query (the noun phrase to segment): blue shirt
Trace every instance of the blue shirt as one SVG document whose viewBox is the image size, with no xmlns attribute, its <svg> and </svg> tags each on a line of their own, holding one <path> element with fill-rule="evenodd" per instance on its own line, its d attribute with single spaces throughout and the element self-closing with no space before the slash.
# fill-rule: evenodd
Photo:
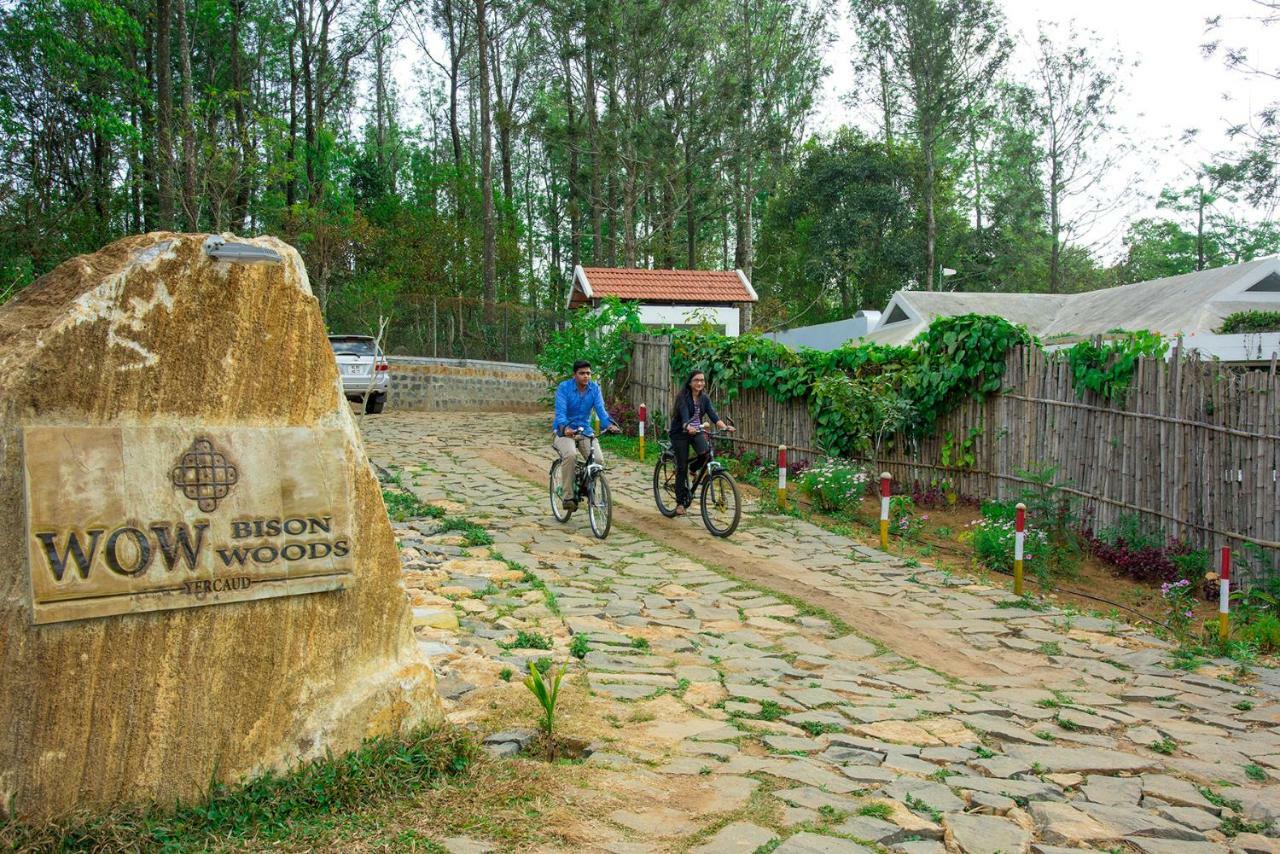
<svg viewBox="0 0 1280 854">
<path fill-rule="evenodd" d="M 598 415 L 601 429 L 606 430 L 611 424 L 598 383 L 590 381 L 584 391 L 579 391 L 575 380 L 571 378 L 559 384 L 556 391 L 553 430 L 556 436 L 562 436 L 566 426 L 582 430 L 586 436 L 592 436 L 590 415 L 593 408 Z"/>
</svg>

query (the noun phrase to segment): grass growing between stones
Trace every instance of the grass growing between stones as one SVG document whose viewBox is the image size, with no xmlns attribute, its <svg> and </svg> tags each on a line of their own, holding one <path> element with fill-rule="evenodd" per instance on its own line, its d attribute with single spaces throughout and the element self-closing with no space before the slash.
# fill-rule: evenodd
<svg viewBox="0 0 1280 854">
<path fill-rule="evenodd" d="M 214 784 L 205 800 L 168 809 L 157 805 L 118 810 L 98 817 L 77 816 L 63 821 L 37 826 L 7 822 L 0 825 L 0 847 L 15 851 L 200 850 L 217 846 L 261 846 L 284 842 L 295 844 L 321 839 L 349 828 L 362 810 L 404 799 L 468 770 L 479 753 L 474 741 L 457 727 L 420 728 L 404 736 L 369 739 L 358 750 L 315 760 L 283 774 L 271 773 L 239 785 Z"/>
</svg>

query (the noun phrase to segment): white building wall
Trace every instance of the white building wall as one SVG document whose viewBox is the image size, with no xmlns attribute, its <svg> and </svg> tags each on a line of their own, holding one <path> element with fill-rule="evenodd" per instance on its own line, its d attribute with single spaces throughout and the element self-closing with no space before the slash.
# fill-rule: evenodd
<svg viewBox="0 0 1280 854">
<path fill-rule="evenodd" d="M 654 326 L 679 325 L 692 325 L 705 322 L 724 327 L 726 335 L 735 337 L 740 334 L 740 313 L 737 306 L 663 305 L 651 305 L 642 303 L 639 308 L 639 315 L 642 323 Z"/>
</svg>

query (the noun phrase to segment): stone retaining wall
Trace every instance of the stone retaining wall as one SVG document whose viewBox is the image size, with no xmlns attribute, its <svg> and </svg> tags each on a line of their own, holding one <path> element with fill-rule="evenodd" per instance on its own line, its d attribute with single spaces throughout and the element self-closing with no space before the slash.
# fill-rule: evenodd
<svg viewBox="0 0 1280 854">
<path fill-rule="evenodd" d="M 389 409 L 432 411 L 498 410 L 524 412 L 546 410 L 549 404 L 539 402 L 546 392 L 546 383 L 542 374 L 532 365 L 474 360 L 470 361 L 389 355 L 390 379 Z"/>
</svg>

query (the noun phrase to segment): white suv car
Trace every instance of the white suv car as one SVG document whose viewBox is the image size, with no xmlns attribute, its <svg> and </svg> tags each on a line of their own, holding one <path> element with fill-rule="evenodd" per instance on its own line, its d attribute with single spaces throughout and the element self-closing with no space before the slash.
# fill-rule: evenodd
<svg viewBox="0 0 1280 854">
<path fill-rule="evenodd" d="M 364 402 L 365 413 L 376 414 L 383 411 L 389 388 L 389 365 L 383 353 L 378 349 L 376 339 L 361 335 L 330 335 L 329 339 L 341 374 L 344 394 L 349 401 Z"/>
</svg>

